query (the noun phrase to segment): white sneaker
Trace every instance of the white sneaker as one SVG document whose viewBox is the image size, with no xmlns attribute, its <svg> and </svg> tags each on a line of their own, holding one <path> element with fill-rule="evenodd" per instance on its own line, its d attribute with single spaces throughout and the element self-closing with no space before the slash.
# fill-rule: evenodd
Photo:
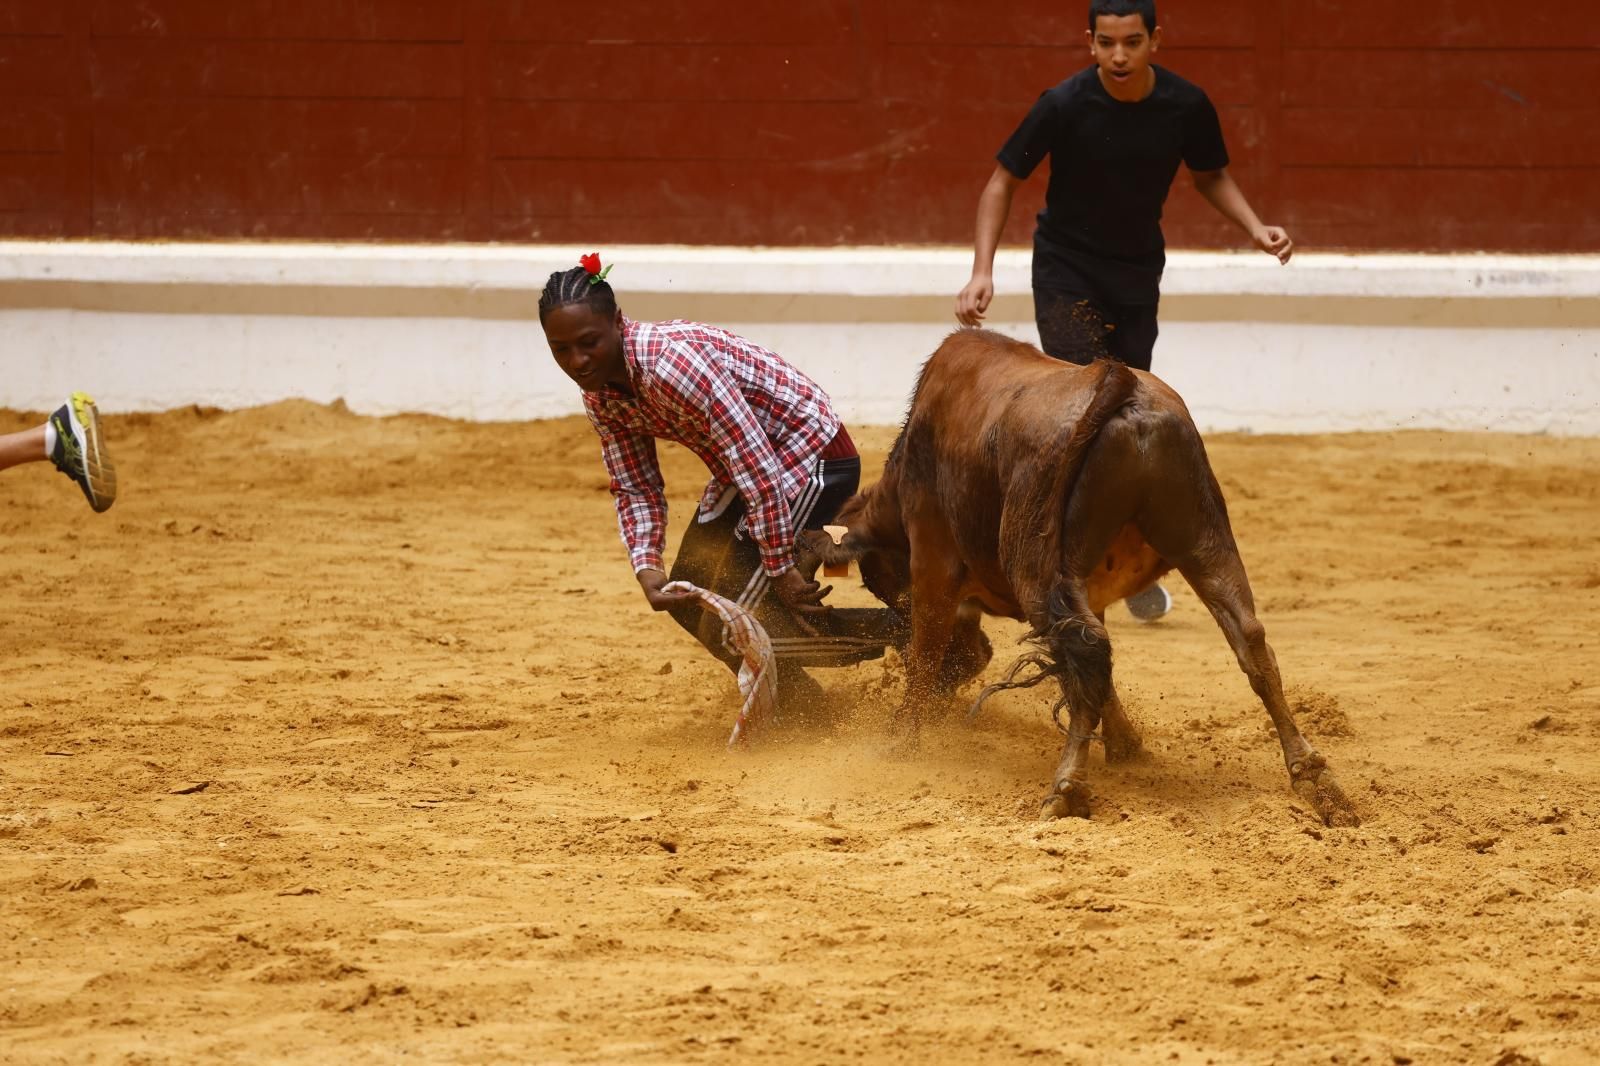
<svg viewBox="0 0 1600 1066">
<path fill-rule="evenodd" d="M 1143 623 L 1153 622 L 1163 617 L 1170 612 L 1172 604 L 1171 596 L 1161 584 L 1153 584 L 1144 590 L 1126 598 L 1125 603 L 1134 619 Z"/>
</svg>

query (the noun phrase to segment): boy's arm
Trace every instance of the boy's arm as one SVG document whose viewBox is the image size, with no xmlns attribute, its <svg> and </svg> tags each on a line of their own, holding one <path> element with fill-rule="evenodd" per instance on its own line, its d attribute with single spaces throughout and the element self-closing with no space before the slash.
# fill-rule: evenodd
<svg viewBox="0 0 1600 1066">
<path fill-rule="evenodd" d="M 1197 189 L 1218 212 L 1245 232 L 1259 249 L 1275 256 L 1282 263 L 1288 263 L 1293 253 L 1293 242 L 1285 230 L 1279 227 L 1264 225 L 1251 208 L 1242 191 L 1233 180 L 1227 170 L 1193 171 L 1193 178 Z"/>
<path fill-rule="evenodd" d="M 1011 207 L 1014 191 L 1022 182 L 1002 165 L 997 165 L 980 196 L 977 215 L 974 260 L 971 278 L 955 300 L 955 316 L 963 326 L 977 326 L 981 323 L 993 296 L 993 262 L 999 240 Z"/>
</svg>

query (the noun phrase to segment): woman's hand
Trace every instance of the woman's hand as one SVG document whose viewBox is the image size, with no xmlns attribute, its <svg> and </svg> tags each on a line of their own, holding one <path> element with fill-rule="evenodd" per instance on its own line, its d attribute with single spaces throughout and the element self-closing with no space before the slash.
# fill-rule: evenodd
<svg viewBox="0 0 1600 1066">
<path fill-rule="evenodd" d="M 807 581 L 797 568 L 792 567 L 771 582 L 771 589 L 791 612 L 802 629 L 810 636 L 820 635 L 810 620 L 824 618 L 831 609 L 821 601 L 832 590 L 832 586 L 822 587 L 815 581 Z"/>
<path fill-rule="evenodd" d="M 663 586 L 668 583 L 668 577 L 663 571 L 652 569 L 644 569 L 636 572 L 636 577 L 653 611 L 664 611 L 679 606 L 698 603 L 698 597 L 693 593 L 685 591 L 663 591 Z"/>
</svg>

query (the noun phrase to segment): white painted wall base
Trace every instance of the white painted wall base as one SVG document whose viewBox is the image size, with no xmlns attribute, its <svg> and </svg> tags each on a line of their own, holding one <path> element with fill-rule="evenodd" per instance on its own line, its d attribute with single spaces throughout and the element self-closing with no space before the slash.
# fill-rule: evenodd
<svg viewBox="0 0 1600 1066">
<path fill-rule="evenodd" d="M 0 406 L 44 411 L 75 387 L 87 389 L 110 413 L 197 404 L 236 408 L 297 396 L 375 414 L 416 411 L 487 421 L 549 417 L 579 411 L 577 390 L 553 365 L 537 323 L 536 301 L 546 276 L 589 249 L 544 246 L 222 245 L 0 242 Z M 1202 429 L 1289 432 L 1400 428 L 1495 430 L 1600 435 L 1600 257 L 1400 256 L 1303 255 L 1282 269 L 1260 254 L 1173 253 L 1168 266 L 1155 371 L 1183 393 Z M 949 309 L 971 263 L 963 249 L 743 249 L 650 247 L 605 249 L 624 311 L 641 318 L 687 317 L 723 325 L 783 354 L 826 387 L 847 419 L 859 425 L 899 421 L 918 365 L 954 325 Z M 1026 250 L 1007 250 L 999 256 L 993 327 L 1034 342 Z"/>
</svg>

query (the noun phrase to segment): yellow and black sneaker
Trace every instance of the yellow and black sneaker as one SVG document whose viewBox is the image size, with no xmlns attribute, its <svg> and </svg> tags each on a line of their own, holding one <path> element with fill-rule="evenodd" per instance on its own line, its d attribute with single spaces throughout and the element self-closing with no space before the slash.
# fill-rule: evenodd
<svg viewBox="0 0 1600 1066">
<path fill-rule="evenodd" d="M 95 513 L 104 512 L 113 505 L 117 492 L 117 477 L 113 462 L 105 447 L 98 420 L 98 412 L 91 398 L 82 392 L 74 392 L 66 403 L 51 415 L 50 424 L 54 431 L 55 441 L 50 457 L 56 468 L 78 483 Z"/>
</svg>

